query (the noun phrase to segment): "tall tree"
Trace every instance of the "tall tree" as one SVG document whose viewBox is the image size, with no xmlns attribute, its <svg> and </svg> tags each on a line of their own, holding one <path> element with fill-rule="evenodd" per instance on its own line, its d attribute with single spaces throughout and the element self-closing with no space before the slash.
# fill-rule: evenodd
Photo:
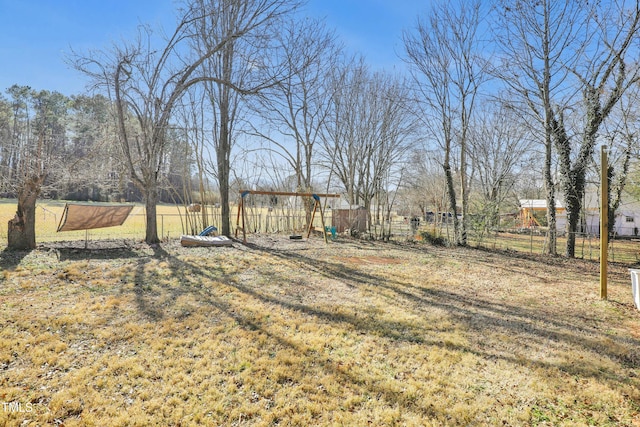
<svg viewBox="0 0 640 427">
<path fill-rule="evenodd" d="M 236 128 L 243 108 L 241 95 L 257 94 L 266 88 L 271 87 L 286 77 L 288 73 L 279 61 L 274 42 L 282 18 L 296 9 L 299 5 L 298 0 L 193 0 L 193 6 L 205 12 L 206 18 L 199 21 L 193 32 L 196 52 L 206 52 L 216 49 L 216 54 L 207 56 L 200 66 L 201 71 L 207 76 L 216 76 L 205 83 L 206 94 L 211 105 L 213 127 L 212 131 L 216 155 L 216 170 L 221 200 L 221 232 L 226 235 L 230 235 L 230 221 L 229 186 L 231 167 L 231 154 Z"/>
<path fill-rule="evenodd" d="M 201 204 L 201 210 L 198 215 L 193 216 L 194 227 L 199 226 L 201 230 L 209 226 L 209 204 L 207 172 L 211 169 L 211 163 L 215 161 L 215 157 L 208 148 L 213 146 L 208 139 L 210 133 L 209 129 L 212 125 L 207 122 L 210 111 L 207 107 L 208 103 L 202 87 L 191 87 L 180 104 L 176 120 L 181 129 L 181 134 L 184 143 L 175 158 L 178 168 L 171 168 L 172 173 L 176 176 L 176 180 L 171 185 L 176 188 L 182 188 L 182 197 L 178 199 L 186 205 L 193 203 L 195 197 Z M 193 172 L 196 178 L 195 182 L 190 181 Z M 180 181 L 182 185 L 178 185 L 177 175 L 181 175 Z"/>
<path fill-rule="evenodd" d="M 408 203 L 406 203 L 410 208 L 410 214 L 414 215 L 418 210 L 423 218 L 439 222 L 442 218 L 441 214 L 447 210 L 448 202 L 445 178 L 442 172 L 442 155 L 441 150 L 435 150 L 427 151 L 421 147 L 417 147 L 410 154 L 408 165 L 408 172 L 403 185 L 401 191 Z"/>
<path fill-rule="evenodd" d="M 402 80 L 384 73 L 371 73 L 362 61 L 350 63 L 333 77 L 335 88 L 332 92 L 331 118 L 326 121 L 327 130 L 324 136 L 324 148 L 327 166 L 341 183 L 350 203 L 363 205 L 370 214 L 372 200 L 380 193 L 384 178 L 390 176 L 390 169 L 400 164 L 407 150 L 412 127 L 405 103 L 408 98 L 406 86 Z"/>
<path fill-rule="evenodd" d="M 546 191 L 548 232 L 546 238 L 545 248 L 548 254 L 553 255 L 557 253 L 556 204 L 556 188 L 553 170 L 553 103 L 560 108 L 565 108 L 569 101 L 565 99 L 553 99 L 551 94 L 564 85 L 569 72 L 563 65 L 569 61 L 576 60 L 568 52 L 573 41 L 578 24 L 579 3 L 571 0 L 557 2 L 546 0 L 537 3 L 524 1 L 513 3 L 505 0 L 499 3 L 497 33 L 496 39 L 501 48 L 502 60 L 495 69 L 496 74 L 507 87 L 514 110 L 522 111 L 524 116 L 528 110 L 533 121 L 538 123 L 539 127 L 532 125 L 532 129 L 539 129 L 544 149 L 544 164 L 543 173 Z"/>
<path fill-rule="evenodd" d="M 150 244 L 158 242 L 156 210 L 161 174 L 166 161 L 167 131 L 171 126 L 173 109 L 189 88 L 203 82 L 213 82 L 229 93 L 247 94 L 258 91 L 259 85 L 252 87 L 241 87 L 224 72 L 204 76 L 201 71 L 204 63 L 215 56 L 226 57 L 232 54 L 235 43 L 251 34 L 260 33 L 262 28 L 291 3 L 287 0 L 227 0 L 204 2 L 195 0 L 186 4 L 177 27 L 168 40 L 158 43 L 151 28 L 141 26 L 137 38 L 132 42 L 114 46 L 110 52 L 102 51 L 85 56 L 75 55 L 73 64 L 77 69 L 93 78 L 96 85 L 105 88 L 115 103 L 120 145 L 125 157 L 131 178 L 144 194 L 146 213 L 145 241 Z M 202 26 L 221 25 L 230 20 L 235 20 L 239 10 L 244 18 L 220 34 L 203 50 L 198 51 L 191 49 L 194 36 Z M 223 138 L 228 138 L 228 130 L 225 126 Z M 223 201 L 228 215 L 228 201 Z M 219 162 L 225 163 L 227 158 L 223 157 Z"/>
<path fill-rule="evenodd" d="M 477 53 L 482 52 L 480 29 L 482 22 L 481 0 L 468 1 L 440 2 L 432 5 L 428 19 L 419 19 L 413 32 L 405 32 L 403 37 L 407 60 L 416 85 L 416 92 L 424 108 L 423 119 L 432 133 L 431 137 L 438 141 L 444 152 L 443 162 L 442 166 L 446 177 L 450 208 L 453 214 L 456 244 L 467 245 L 469 185 L 468 139 L 470 126 L 480 87 L 487 79 L 487 62 Z M 459 155 L 457 160 L 461 204 L 462 222 L 457 219 L 458 204 L 453 171 L 453 158 L 457 148 Z"/>
<path fill-rule="evenodd" d="M 59 196 L 75 200 L 88 200 L 103 201 L 120 198 L 119 191 L 128 180 L 119 155 L 117 143 L 117 130 L 112 119 L 113 105 L 105 96 L 97 94 L 93 96 L 83 95 L 71 96 L 69 116 L 69 137 L 64 151 L 65 161 L 59 169 L 60 191 Z"/>
<path fill-rule="evenodd" d="M 608 144 L 608 158 L 609 168 L 607 172 L 610 202 L 608 214 L 610 229 L 614 228 L 616 213 L 623 201 L 623 196 L 629 177 L 632 165 L 631 159 L 636 156 L 640 148 L 638 139 L 639 131 L 638 127 L 640 112 L 636 104 L 640 91 L 639 85 L 634 85 L 623 97 L 611 114 L 610 118 L 604 123 L 601 131 L 603 140 Z M 598 170 L 597 176 L 601 176 Z"/>
<path fill-rule="evenodd" d="M 621 1 L 603 5 L 596 3 L 596 12 L 586 18 L 586 28 L 595 37 L 591 44 L 586 45 L 580 56 L 581 60 L 571 71 L 575 77 L 581 94 L 580 113 L 582 123 L 577 128 L 578 132 L 575 137 L 570 136 L 576 129 L 569 128 L 563 111 L 556 111 L 553 120 L 554 140 L 559 155 L 560 171 L 562 176 L 561 185 L 564 195 L 567 213 L 567 240 L 565 256 L 574 258 L 576 238 L 586 185 L 586 174 L 594 152 L 600 128 L 628 88 L 637 83 L 640 78 L 640 68 L 635 64 L 627 64 L 627 58 L 637 53 L 636 45 L 640 34 L 640 1 L 628 2 Z M 574 156 L 572 147 L 576 147 Z"/>
<path fill-rule="evenodd" d="M 293 21 L 285 28 L 280 37 L 288 76 L 261 97 L 255 105 L 256 112 L 267 125 L 268 133 L 254 127 L 254 133 L 268 141 L 270 148 L 284 159 L 296 176 L 296 192 L 311 192 L 316 149 L 321 139 L 321 134 L 329 112 L 331 94 L 329 82 L 330 73 L 336 63 L 336 59 L 339 55 L 339 48 L 333 36 L 320 21 L 306 19 Z M 307 203 L 307 223 L 310 219 L 312 204 Z"/>
<path fill-rule="evenodd" d="M 0 195 L 10 194 L 11 172 L 10 162 L 13 156 L 13 146 L 11 142 L 12 138 L 11 126 L 12 120 L 12 114 L 11 103 L 5 97 L 0 94 Z"/>
<path fill-rule="evenodd" d="M 638 80 L 638 67 L 627 63 L 627 58 L 635 49 L 640 20 L 640 5 L 637 1 L 590 2 L 542 0 L 538 2 L 503 2 L 500 16 L 502 20 L 498 27 L 504 32 L 498 36 L 504 55 L 499 74 L 513 91 L 513 95 L 527 106 L 541 126 L 545 150 L 545 178 L 547 190 L 549 229 L 548 251 L 552 254 L 556 252 L 555 183 L 553 176 L 553 148 L 557 151 L 560 185 L 568 216 L 565 255 L 572 258 L 575 253 L 575 242 L 585 189 L 587 168 L 592 159 L 600 128 L 625 91 Z"/>
<path fill-rule="evenodd" d="M 16 216 L 8 222 L 8 247 L 12 249 L 32 249 L 36 247 L 35 230 L 35 218 L 36 202 L 50 171 L 60 164 L 55 160 L 63 151 L 66 135 L 66 118 L 68 106 L 68 98 L 58 92 L 34 91 L 27 87 L 12 86 L 9 91 L 14 99 L 15 121 L 21 116 L 27 123 L 24 134 L 19 134 L 17 122 L 14 128 L 14 141 L 18 146 L 14 164 L 17 201 Z"/>
<path fill-rule="evenodd" d="M 527 127 L 519 123 L 519 118 L 510 108 L 506 108 L 502 102 L 492 103 L 486 102 L 482 112 L 478 114 L 470 131 L 469 146 L 469 156 L 475 167 L 475 181 L 479 190 L 482 203 L 479 210 L 486 215 L 485 227 L 497 227 L 500 208 L 511 193 L 517 180 L 518 169 L 530 156 L 530 150 L 532 143 Z"/>
</svg>

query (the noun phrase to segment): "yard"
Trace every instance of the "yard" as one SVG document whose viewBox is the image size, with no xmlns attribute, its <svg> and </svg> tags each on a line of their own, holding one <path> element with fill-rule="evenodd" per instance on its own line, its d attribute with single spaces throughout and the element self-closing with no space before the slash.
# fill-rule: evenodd
<svg viewBox="0 0 640 427">
<path fill-rule="evenodd" d="M 585 425 L 640 426 L 640 312 L 633 307 L 627 267 L 611 264 L 608 302 L 598 299 L 598 262 L 406 243 L 377 243 L 340 239 L 327 245 L 319 237 L 296 242 L 279 236 L 253 236 L 247 245 L 238 243 L 226 248 L 182 248 L 175 239 L 154 247 L 135 241 L 104 241 L 85 250 L 83 241 L 45 243 L 33 252 L 1 252 L 0 267 L 0 425 L 130 426 L 163 425 L 261 426 L 278 425 L 512 425 Z"/>
</svg>

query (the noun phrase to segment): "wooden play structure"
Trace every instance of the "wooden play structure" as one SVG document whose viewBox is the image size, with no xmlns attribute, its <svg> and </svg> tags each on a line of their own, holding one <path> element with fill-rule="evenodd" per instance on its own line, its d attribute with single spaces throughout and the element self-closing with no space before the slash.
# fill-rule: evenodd
<svg viewBox="0 0 640 427">
<path fill-rule="evenodd" d="M 547 202 L 543 199 L 519 199 L 520 207 L 518 216 L 520 227 L 525 228 L 532 228 L 541 227 L 540 222 L 536 219 L 536 215 L 545 216 L 547 209 Z M 566 216 L 566 209 L 556 200 L 556 214 L 557 228 L 561 230 L 564 225 Z"/>
<path fill-rule="evenodd" d="M 306 236 L 308 239 L 313 228 L 313 222 L 316 212 L 319 210 L 325 243 L 328 243 L 327 230 L 324 218 L 324 210 L 320 202 L 320 197 L 329 198 L 337 198 L 341 196 L 338 194 L 314 193 L 286 192 L 273 191 L 247 190 L 241 190 L 236 223 L 235 236 L 237 239 L 239 231 L 242 231 L 243 237 L 243 242 L 246 243 L 246 224 L 245 197 L 251 194 L 258 195 L 278 196 L 299 197 L 311 197 L 314 201 L 313 209 L 307 230 Z"/>
</svg>

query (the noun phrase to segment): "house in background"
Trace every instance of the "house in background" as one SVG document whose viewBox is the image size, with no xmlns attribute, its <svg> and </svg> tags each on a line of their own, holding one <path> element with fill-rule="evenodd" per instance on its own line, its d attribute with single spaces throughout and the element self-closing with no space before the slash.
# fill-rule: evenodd
<svg viewBox="0 0 640 427">
<path fill-rule="evenodd" d="M 614 224 L 609 224 L 611 231 L 614 236 L 631 237 L 640 235 L 640 202 L 636 201 L 629 193 L 623 193 L 622 200 L 615 214 Z M 595 192 L 590 192 L 585 195 L 583 210 L 584 214 L 582 231 L 589 234 L 596 235 L 600 235 L 600 203 L 599 194 Z"/>
<path fill-rule="evenodd" d="M 640 202 L 635 200 L 630 195 L 625 194 L 619 208 L 616 211 L 614 224 L 609 224 L 614 236 L 631 237 L 640 235 Z M 600 232 L 600 205 L 599 194 L 595 191 L 586 193 L 583 203 L 583 215 L 578 232 L 599 236 Z M 524 228 L 539 227 L 539 222 L 534 218 L 546 215 L 546 199 L 520 199 L 519 224 Z M 566 210 L 560 202 L 556 200 L 556 227 L 559 233 L 565 233 L 567 224 L 567 215 Z"/>
</svg>

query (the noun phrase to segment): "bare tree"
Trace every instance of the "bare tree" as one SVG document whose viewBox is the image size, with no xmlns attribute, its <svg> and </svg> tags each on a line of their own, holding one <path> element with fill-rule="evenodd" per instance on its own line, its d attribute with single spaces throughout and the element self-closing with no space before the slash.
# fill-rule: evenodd
<svg viewBox="0 0 640 427">
<path fill-rule="evenodd" d="M 433 215 L 434 222 L 442 217 L 439 215 L 447 210 L 448 200 L 446 193 L 446 184 L 442 169 L 442 162 L 440 150 L 433 150 L 428 152 L 421 148 L 416 148 L 410 152 L 405 181 L 401 189 L 405 196 L 405 203 L 410 209 L 409 213 L 414 214 L 416 210 L 420 212 L 421 216 L 425 219 Z"/>
<path fill-rule="evenodd" d="M 580 116 L 583 120 L 577 136 L 579 140 L 576 155 L 572 156 L 573 139 L 564 119 L 563 111 L 557 111 L 554 123 L 554 137 L 560 160 L 561 183 L 565 199 L 568 219 L 567 224 L 568 234 L 565 255 L 572 258 L 575 254 L 575 244 L 586 184 L 586 173 L 596 145 L 600 128 L 628 88 L 637 83 L 640 78 L 638 64 L 627 64 L 626 58 L 637 52 L 634 45 L 638 40 L 640 28 L 640 3 L 635 0 L 628 10 L 625 2 L 607 5 L 589 18 L 588 27 L 596 36 L 594 44 L 589 46 L 581 56 L 582 60 L 571 71 L 578 81 L 581 94 Z"/>
<path fill-rule="evenodd" d="M 524 114 L 528 108 L 534 121 L 538 122 L 544 149 L 544 165 L 543 172 L 546 191 L 548 232 L 545 247 L 548 254 L 553 255 L 557 254 L 556 200 L 554 175 L 552 170 L 553 130 L 553 101 L 557 107 L 561 101 L 563 109 L 569 101 L 552 99 L 551 92 L 561 88 L 569 73 L 564 67 L 577 25 L 578 2 L 568 1 L 557 2 L 545 0 L 537 3 L 518 1 L 514 7 L 512 2 L 504 1 L 499 4 L 497 28 L 501 31 L 496 39 L 502 48 L 501 62 L 495 67 L 496 75 L 510 88 L 509 97 L 516 108 Z"/>
<path fill-rule="evenodd" d="M 166 160 L 166 133 L 170 126 L 174 107 L 188 88 L 203 82 L 214 82 L 230 93 L 250 94 L 258 91 L 260 85 L 252 87 L 237 86 L 224 70 L 219 74 L 205 75 L 201 73 L 203 64 L 215 56 L 227 57 L 233 53 L 233 46 L 238 40 L 258 31 L 291 3 L 286 0 L 235 0 L 203 2 L 197 0 L 186 4 L 176 30 L 158 49 L 152 31 L 147 27 L 141 27 L 138 36 L 134 42 L 114 46 L 112 52 L 99 52 L 87 56 L 75 55 L 73 64 L 77 69 L 93 78 L 96 85 L 106 88 L 116 105 L 120 144 L 126 160 L 131 178 L 144 194 L 146 211 L 146 243 L 158 243 L 156 210 L 161 172 Z M 193 37 L 198 34 L 200 28 L 218 25 L 224 27 L 224 22 L 235 19 L 233 26 L 227 28 L 202 51 L 191 50 Z M 229 139 L 228 120 L 221 129 L 220 141 Z M 221 156 L 222 175 L 227 167 L 228 157 Z M 223 200 L 223 210 L 225 203 L 228 217 L 228 200 Z M 225 151 L 228 145 L 228 140 L 221 149 Z M 237 21 L 238 13 L 242 14 L 242 19 Z"/>
<path fill-rule="evenodd" d="M 200 10 L 207 11 L 207 18 L 200 21 L 194 32 L 194 43 L 197 52 L 206 52 L 220 46 L 215 55 L 209 55 L 200 67 L 205 75 L 217 77 L 206 82 L 206 95 L 211 106 L 213 127 L 212 132 L 216 155 L 216 174 L 218 181 L 221 199 L 222 234 L 230 235 L 229 183 L 231 168 L 231 152 L 244 105 L 241 95 L 256 94 L 265 89 L 274 86 L 287 77 L 291 71 L 285 68 L 276 54 L 278 48 L 274 41 L 282 18 L 297 8 L 299 4 L 298 0 L 193 0 Z M 240 86 L 248 89 L 239 91 Z"/>
<path fill-rule="evenodd" d="M 634 84 L 624 95 L 612 112 L 608 120 L 603 123 L 602 130 L 602 138 L 608 145 L 609 168 L 607 172 L 609 183 L 609 210 L 608 214 L 610 227 L 613 228 L 615 222 L 616 212 L 622 204 L 624 191 L 628 181 L 631 168 L 631 159 L 636 157 L 640 147 L 638 140 L 639 131 L 638 122 L 640 115 L 636 102 L 640 93 L 640 86 Z M 601 176 L 598 170 L 597 176 Z"/>
<path fill-rule="evenodd" d="M 555 184 L 552 172 L 552 148 L 556 148 L 561 179 L 560 184 L 568 214 L 566 256 L 573 257 L 575 252 L 575 241 L 586 183 L 585 176 L 592 158 L 600 127 L 624 93 L 638 78 L 638 68 L 629 64 L 626 59 L 634 48 L 634 42 L 637 38 L 640 20 L 640 7 L 637 1 L 595 2 L 556 1 L 544 0 L 534 3 L 523 1 L 503 3 L 500 12 L 502 20 L 499 26 L 505 32 L 498 38 L 506 55 L 499 73 L 516 96 L 525 103 L 541 125 L 545 149 L 545 177 L 547 192 L 549 232 L 548 252 L 555 255 Z"/>
<path fill-rule="evenodd" d="M 334 87 L 332 101 L 331 118 L 327 120 L 327 130 L 324 136 L 324 147 L 327 166 L 341 183 L 351 204 L 362 204 L 370 215 L 371 201 L 381 192 L 381 185 L 389 174 L 391 168 L 400 163 L 407 150 L 412 123 L 409 119 L 405 103 L 408 98 L 406 86 L 402 81 L 394 77 L 380 73 L 370 74 L 363 62 L 356 62 L 348 65 L 333 77 Z"/>
<path fill-rule="evenodd" d="M 326 167 L 335 175 L 342 185 L 348 201 L 351 205 L 359 203 L 359 197 L 356 179 L 357 164 L 360 153 L 357 136 L 356 126 L 359 121 L 358 114 L 358 96 L 362 96 L 365 91 L 365 81 L 368 71 L 362 59 L 356 61 L 352 59 L 348 62 L 335 67 L 330 78 L 331 94 L 330 114 L 325 123 L 325 131 L 322 136 Z"/>
<path fill-rule="evenodd" d="M 480 86 L 487 78 L 487 70 L 486 61 L 477 54 L 482 51 L 479 31 L 481 27 L 481 1 L 471 1 L 441 2 L 433 5 L 428 20 L 419 20 L 413 32 L 405 32 L 403 36 L 406 53 L 406 61 L 410 66 L 419 99 L 424 108 L 423 119 L 431 133 L 431 137 L 438 141 L 444 153 L 442 166 L 446 177 L 450 208 L 454 217 L 455 240 L 457 244 L 466 245 L 467 241 L 468 197 L 469 190 L 468 169 L 468 134 Z M 461 202 L 462 223 L 457 218 L 458 205 L 452 168 L 452 156 L 457 148 L 459 154 L 458 168 Z"/>
<path fill-rule="evenodd" d="M 296 192 L 312 192 L 312 176 L 315 159 L 315 149 L 321 139 L 321 134 L 328 116 L 331 96 L 330 73 L 335 66 L 339 53 L 339 48 L 332 33 L 319 21 L 307 19 L 300 21 L 292 21 L 282 34 L 282 43 L 288 77 L 262 96 L 254 106 L 257 115 L 263 118 L 269 132 L 263 131 L 254 126 L 254 133 L 267 141 L 271 149 L 282 157 L 296 175 Z M 305 203 L 307 222 L 311 219 L 312 203 Z"/>
<path fill-rule="evenodd" d="M 215 174 L 215 169 L 212 165 L 215 161 L 215 154 L 210 150 L 215 145 L 211 139 L 211 125 L 208 120 L 211 114 L 209 101 L 205 94 L 205 88 L 201 86 L 194 86 L 188 90 L 177 108 L 176 121 L 184 142 L 183 155 L 188 155 L 191 161 L 183 166 L 182 173 L 182 196 L 179 201 L 184 204 L 186 208 L 195 202 L 201 202 L 200 211 L 186 217 L 190 229 L 194 232 L 198 229 L 202 230 L 209 226 L 210 212 L 209 204 L 212 200 L 211 190 L 208 177 Z M 191 181 L 192 173 L 195 174 L 196 183 Z"/>
<path fill-rule="evenodd" d="M 482 204 L 480 211 L 487 215 L 487 220 L 483 223 L 489 227 L 497 225 L 500 208 L 513 190 L 519 172 L 518 167 L 524 163 L 526 159 L 530 157 L 530 150 L 533 142 L 526 127 L 518 123 L 518 118 L 511 108 L 506 108 L 502 102 L 496 104 L 486 103 L 482 112 L 478 114 L 470 131 L 469 144 L 469 156 L 476 172 L 476 177 L 475 181 L 479 187 Z"/>
</svg>

